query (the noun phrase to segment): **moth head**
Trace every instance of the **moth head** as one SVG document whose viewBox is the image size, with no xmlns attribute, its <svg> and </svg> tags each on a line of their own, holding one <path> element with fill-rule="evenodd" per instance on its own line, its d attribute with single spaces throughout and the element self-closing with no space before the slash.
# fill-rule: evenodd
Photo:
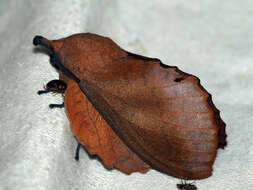
<svg viewBox="0 0 253 190">
<path fill-rule="evenodd" d="M 62 95 L 65 91 L 67 87 L 67 85 L 64 81 L 60 80 L 51 80 L 53 81 L 49 81 L 44 88 L 45 88 L 45 90 L 56 93 L 61 93 Z"/>
</svg>

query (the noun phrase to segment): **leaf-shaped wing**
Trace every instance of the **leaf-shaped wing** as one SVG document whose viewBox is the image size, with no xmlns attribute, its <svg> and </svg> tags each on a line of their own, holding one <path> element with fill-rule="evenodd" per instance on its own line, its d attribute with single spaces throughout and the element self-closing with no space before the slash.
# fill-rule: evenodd
<svg viewBox="0 0 253 190">
<path fill-rule="evenodd" d="M 97 154 L 102 160 L 104 165 L 108 168 L 116 167 L 121 171 L 127 174 L 134 172 L 140 172 L 144 173 L 148 171 L 149 166 L 144 162 L 124 144 L 108 125 L 81 91 L 77 84 L 73 81 L 69 81 L 65 95 L 65 101 L 66 113 L 69 119 L 71 125 L 72 131 L 77 138 L 79 142 L 83 144 L 90 154 Z"/>
<path fill-rule="evenodd" d="M 212 104 L 211 97 L 200 84 L 198 79 L 191 75 L 182 72 L 175 67 L 167 67 L 163 65 L 157 60 L 145 59 L 129 54 L 129 56 L 110 63 L 102 72 L 93 74 L 83 72 L 83 78 L 79 86 L 86 95 L 116 133 L 128 146 L 146 162 L 154 168 L 176 177 L 188 179 L 198 179 L 205 178 L 211 175 L 213 162 L 215 158 L 219 140 L 219 128 L 225 127 L 217 125 L 221 123 L 224 124 L 220 119 L 218 111 Z"/>
</svg>

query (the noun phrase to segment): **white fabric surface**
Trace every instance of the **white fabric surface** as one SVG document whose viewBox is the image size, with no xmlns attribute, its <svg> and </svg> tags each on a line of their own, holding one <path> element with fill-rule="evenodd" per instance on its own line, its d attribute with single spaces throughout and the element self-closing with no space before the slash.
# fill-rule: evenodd
<svg viewBox="0 0 253 190">
<path fill-rule="evenodd" d="M 49 190 L 53 189 L 70 190 L 174 190 L 179 180 L 151 169 L 147 174 L 135 173 L 129 176 L 123 174 L 116 170 L 108 170 L 96 159 L 90 158 L 83 149 L 80 153 L 80 162 L 75 162 L 74 157 L 76 143 L 63 109 L 49 110 L 48 103 L 62 103 L 61 96 L 44 95 L 39 97 L 36 93 L 47 81 L 57 78 L 58 74 L 50 65 L 48 55 L 35 51 L 31 41 L 35 35 L 42 35 L 50 39 L 55 39 L 81 32 L 91 32 L 110 37 L 126 50 L 147 56 L 160 58 L 165 64 L 178 66 L 182 70 L 197 76 L 201 79 L 202 85 L 213 95 L 213 99 L 227 125 L 228 145 L 225 150 L 219 150 L 214 166 L 213 175 L 205 180 L 196 181 L 199 190 L 230 190 L 234 189 L 253 190 L 253 184 L 253 88 L 252 82 L 253 78 L 253 0 L 240 1 L 236 0 L 162 0 L 158 1 L 136 0 L 123 1 L 105 0 L 63 0 L 59 1 L 43 0 L 39 1 L 29 0 L 12 0 L 8 1 L 0 1 L 0 63 L 1 67 L 0 74 L 0 190 Z"/>
</svg>

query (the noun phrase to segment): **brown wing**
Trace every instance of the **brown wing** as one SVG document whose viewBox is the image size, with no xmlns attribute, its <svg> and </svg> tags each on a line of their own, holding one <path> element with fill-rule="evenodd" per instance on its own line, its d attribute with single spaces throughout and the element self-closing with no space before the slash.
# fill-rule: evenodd
<svg viewBox="0 0 253 190">
<path fill-rule="evenodd" d="M 73 81 L 69 81 L 65 95 L 65 101 L 66 113 L 69 119 L 71 125 L 72 131 L 77 138 L 79 142 L 83 144 L 86 148 L 90 154 L 97 154 L 101 159 L 106 167 L 109 168 L 116 167 L 121 171 L 127 174 L 134 172 L 140 172 L 144 173 L 148 171 L 149 166 L 144 162 L 124 144 L 103 119 L 89 101 L 81 91 L 77 84 Z"/>
<path fill-rule="evenodd" d="M 175 67 L 164 67 L 156 60 L 143 59 L 133 56 L 127 56 L 129 57 L 118 60 L 107 65 L 108 72 L 103 72 L 90 75 L 87 73 L 79 85 L 83 92 L 89 97 L 91 101 L 120 138 L 135 152 L 146 162 L 154 168 L 171 175 L 179 178 L 192 179 L 198 179 L 205 178 L 211 175 L 213 162 L 215 158 L 219 140 L 218 136 L 219 128 L 224 128 L 224 124 L 220 118 L 217 110 L 212 104 L 210 95 L 204 90 L 196 77 L 182 72 Z"/>
</svg>

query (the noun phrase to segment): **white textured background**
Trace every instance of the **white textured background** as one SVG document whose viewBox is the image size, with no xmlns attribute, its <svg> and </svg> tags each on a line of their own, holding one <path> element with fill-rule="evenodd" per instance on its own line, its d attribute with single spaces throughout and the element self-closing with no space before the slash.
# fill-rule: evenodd
<svg viewBox="0 0 253 190">
<path fill-rule="evenodd" d="M 240 1 L 236 0 L 161 0 L 157 1 L 137 0 L 122 1 L 106 0 L 63 0 L 59 1 L 45 0 L 38 1 L 32 0 L 1 0 L 0 5 L 0 150 L 0 190 L 7 190 L 59 190 L 171 190 L 176 189 L 176 184 L 179 180 L 152 170 L 145 175 L 136 173 L 129 176 L 123 174 L 116 170 L 106 170 L 98 160 L 90 158 L 84 150 L 81 151 L 79 162 L 75 162 L 74 157 L 76 142 L 71 132 L 64 110 L 49 110 L 48 103 L 61 103 L 61 96 L 55 96 L 49 95 L 39 96 L 35 93 L 48 81 L 59 76 L 50 65 L 48 55 L 34 51 L 32 40 L 35 35 L 39 34 L 51 39 L 55 39 L 79 32 L 92 32 L 111 37 L 115 41 L 124 49 L 150 57 L 158 57 L 166 64 L 179 66 L 181 70 L 199 76 L 203 85 L 213 96 L 214 103 L 222 112 L 222 117 L 227 124 L 228 144 L 226 151 L 219 150 L 214 166 L 213 176 L 204 180 L 196 181 L 199 190 L 253 190 L 253 182 L 253 84 L 253 0 Z"/>
</svg>

